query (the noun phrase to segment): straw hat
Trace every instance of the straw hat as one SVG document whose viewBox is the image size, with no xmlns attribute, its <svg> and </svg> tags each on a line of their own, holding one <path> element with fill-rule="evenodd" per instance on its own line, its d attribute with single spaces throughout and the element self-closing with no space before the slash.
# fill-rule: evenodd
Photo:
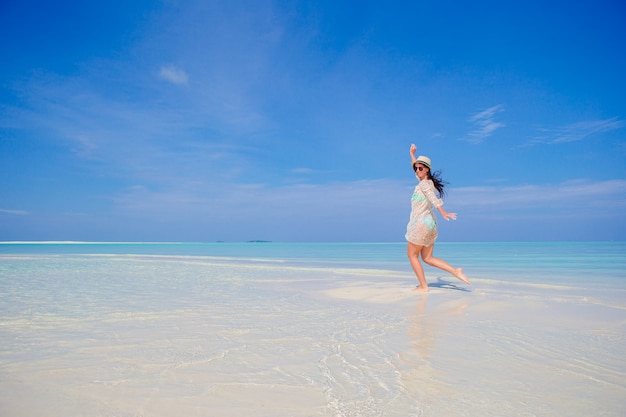
<svg viewBox="0 0 626 417">
<path fill-rule="evenodd" d="M 415 162 L 415 163 L 419 163 L 426 166 L 429 169 L 431 169 L 431 161 L 428 157 L 420 155 Z"/>
</svg>

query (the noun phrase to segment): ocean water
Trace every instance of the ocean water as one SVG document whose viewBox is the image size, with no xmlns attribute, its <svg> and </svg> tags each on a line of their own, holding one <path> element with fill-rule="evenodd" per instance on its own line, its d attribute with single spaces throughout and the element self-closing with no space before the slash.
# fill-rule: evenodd
<svg viewBox="0 0 626 417">
<path fill-rule="evenodd" d="M 444 258 L 453 264 L 464 267 L 470 275 L 507 280 L 520 276 L 529 281 L 566 282 L 579 282 L 584 285 L 589 275 L 593 275 L 600 284 L 619 285 L 626 277 L 626 242 L 501 242 L 495 243 L 475 242 L 453 243 L 443 242 L 436 245 L 435 255 Z M 400 271 L 410 271 L 406 258 L 406 243 L 194 243 L 0 243 L 0 254 L 75 255 L 129 254 L 138 255 L 199 256 L 215 258 L 229 258 L 244 261 L 257 260 L 298 264 L 311 264 L 388 269 Z"/>
<path fill-rule="evenodd" d="M 41 243 L 0 245 L 0 416 L 239 416 L 253 413 L 257 416 L 626 416 L 626 366 L 622 358 L 626 348 L 626 242 L 588 243 L 438 243 L 435 254 L 464 269 L 473 283 L 469 287 L 435 269 L 425 268 L 432 292 L 422 295 L 410 291 L 417 284 L 406 259 L 404 243 L 323 244 L 235 243 L 187 244 L 119 244 Z"/>
</svg>

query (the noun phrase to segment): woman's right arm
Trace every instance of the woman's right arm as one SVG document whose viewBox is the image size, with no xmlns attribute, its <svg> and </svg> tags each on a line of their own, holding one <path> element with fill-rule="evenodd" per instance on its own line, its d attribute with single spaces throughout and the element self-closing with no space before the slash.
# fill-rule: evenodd
<svg viewBox="0 0 626 417">
<path fill-rule="evenodd" d="M 412 166 L 417 160 L 416 156 L 415 158 L 416 149 L 416 145 L 414 144 L 412 144 L 410 148 L 410 153 L 412 161 Z"/>
</svg>

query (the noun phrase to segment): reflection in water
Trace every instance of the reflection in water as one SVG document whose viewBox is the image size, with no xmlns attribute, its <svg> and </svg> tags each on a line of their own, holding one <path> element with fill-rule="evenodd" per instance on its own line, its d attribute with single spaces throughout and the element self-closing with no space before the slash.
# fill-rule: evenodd
<svg viewBox="0 0 626 417">
<path fill-rule="evenodd" d="M 411 347 L 420 360 L 425 361 L 429 361 L 437 339 L 437 334 L 446 326 L 451 322 L 461 319 L 468 305 L 468 299 L 458 299 L 444 302 L 433 306 L 427 310 L 427 301 L 431 294 L 423 294 L 416 303 L 414 313 L 409 320 L 410 326 L 407 333 L 409 337 Z"/>
<path fill-rule="evenodd" d="M 449 394 L 450 384 L 443 379 L 437 367 L 437 346 L 441 339 L 441 333 L 445 333 L 445 329 L 451 325 L 462 320 L 469 303 L 467 298 L 463 298 L 443 301 L 438 297 L 442 294 L 425 293 L 418 297 L 413 312 L 409 319 L 407 334 L 409 341 L 409 348 L 399 355 L 399 370 L 403 384 L 408 392 L 414 393 L 416 403 L 414 407 L 431 416 L 430 412 L 440 412 L 447 408 L 445 399 Z M 451 294 L 446 292 L 445 298 Z"/>
</svg>

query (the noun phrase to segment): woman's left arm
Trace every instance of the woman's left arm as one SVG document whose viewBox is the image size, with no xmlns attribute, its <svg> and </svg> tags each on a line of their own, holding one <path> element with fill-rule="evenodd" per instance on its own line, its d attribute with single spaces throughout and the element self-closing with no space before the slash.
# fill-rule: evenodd
<svg viewBox="0 0 626 417">
<path fill-rule="evenodd" d="M 443 207 L 443 205 L 437 207 L 438 210 L 442 216 L 446 221 L 449 221 L 451 219 L 456 221 L 457 215 L 456 213 L 450 213 L 445 211 Z"/>
<path fill-rule="evenodd" d="M 446 211 L 443 207 L 443 201 L 441 198 L 437 198 L 435 188 L 431 180 L 427 180 L 419 182 L 418 188 L 419 186 L 426 197 L 430 202 L 440 213 L 445 220 L 449 220 L 451 219 L 456 220 L 456 213 L 450 213 Z"/>
</svg>

